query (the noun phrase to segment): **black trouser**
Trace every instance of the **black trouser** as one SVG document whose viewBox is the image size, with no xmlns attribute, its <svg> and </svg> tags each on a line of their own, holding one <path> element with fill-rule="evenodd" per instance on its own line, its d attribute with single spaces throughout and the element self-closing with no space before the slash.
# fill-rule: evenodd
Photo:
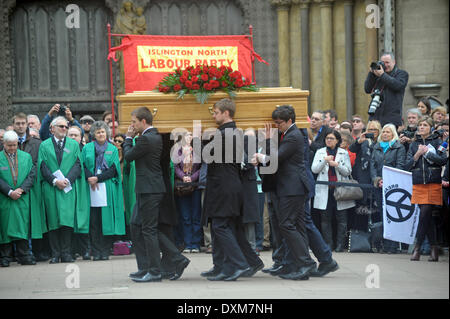
<svg viewBox="0 0 450 319">
<path fill-rule="evenodd" d="M 181 255 L 175 245 L 170 239 L 163 226 L 158 225 L 160 205 L 164 194 L 138 194 L 136 203 L 131 220 L 130 230 L 136 257 L 138 270 L 146 270 L 153 275 L 158 275 L 161 271 L 161 263 L 160 250 L 168 259 L 166 263 L 175 265 L 184 259 L 185 257 Z"/>
<path fill-rule="evenodd" d="M 249 267 L 247 260 L 242 251 L 239 243 L 242 243 L 242 238 L 236 239 L 242 235 L 238 233 L 237 227 L 238 217 L 224 217 L 222 218 L 212 218 L 211 227 L 211 233 L 213 245 L 213 262 L 216 266 L 220 266 L 220 262 L 222 261 L 222 267 L 220 268 L 224 274 L 229 275 L 233 274 L 237 270 Z M 246 242 L 245 234 L 244 233 L 243 237 Z M 247 243 L 251 250 L 251 246 Z"/>
<path fill-rule="evenodd" d="M 53 258 L 66 257 L 71 257 L 71 243 L 73 230 L 71 227 L 63 226 L 55 230 L 49 231 L 49 240 L 51 252 Z"/>
<path fill-rule="evenodd" d="M 48 233 L 44 233 L 46 234 L 43 234 L 41 239 L 32 239 L 32 251 L 36 259 L 44 258 L 45 259 L 49 257 L 51 252 L 49 242 Z"/>
<path fill-rule="evenodd" d="M 430 246 L 437 245 L 436 233 L 436 229 L 435 225 L 434 220 L 432 216 L 433 205 L 423 204 L 419 204 L 420 209 L 420 213 L 418 226 L 416 234 L 416 244 L 421 246 L 426 236 L 427 236 Z"/>
<path fill-rule="evenodd" d="M 11 245 L 15 244 L 16 249 L 16 253 L 15 256 L 18 261 L 18 262 L 31 260 L 31 252 L 30 252 L 28 240 L 24 239 L 19 239 L 21 240 L 15 240 L 10 243 L 4 244 L 0 244 L 0 258 L 11 258 L 12 256 L 12 250 L 13 246 Z"/>
<path fill-rule="evenodd" d="M 294 268 L 309 266 L 316 263 L 312 259 L 309 253 L 307 232 L 306 231 L 306 213 L 304 208 L 305 200 L 305 195 L 297 195 L 295 196 L 282 196 L 278 197 L 278 207 L 275 212 L 278 222 L 280 233 L 286 244 L 292 257 L 292 263 Z"/>
<path fill-rule="evenodd" d="M 111 236 L 107 236 L 103 235 L 102 226 L 102 207 L 90 207 L 90 236 L 91 240 L 92 256 L 97 257 L 108 257 L 111 246 Z"/>
<path fill-rule="evenodd" d="M 333 216 L 335 216 L 337 224 L 336 237 L 336 244 L 343 247 L 346 233 L 347 229 L 347 211 L 345 210 L 337 211 L 337 203 L 334 197 L 334 188 L 329 188 L 327 206 L 325 210 L 321 211 L 321 223 L 322 235 L 325 241 L 332 250 L 333 248 L 333 235 L 332 226 Z"/>
</svg>

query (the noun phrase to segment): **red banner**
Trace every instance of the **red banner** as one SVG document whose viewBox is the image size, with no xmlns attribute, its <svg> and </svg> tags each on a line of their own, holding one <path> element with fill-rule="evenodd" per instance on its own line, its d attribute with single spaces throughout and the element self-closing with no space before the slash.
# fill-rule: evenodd
<svg viewBox="0 0 450 319">
<path fill-rule="evenodd" d="M 154 89 L 164 76 L 178 68 L 184 69 L 189 66 L 207 65 L 212 66 L 229 66 L 234 70 L 239 70 L 245 78 L 252 79 L 252 63 L 255 57 L 260 61 L 266 63 L 261 57 L 254 52 L 249 36 L 158 36 L 136 35 L 128 35 L 122 38 L 122 43 L 119 47 L 111 48 L 108 58 L 114 58 L 116 50 L 122 50 L 124 61 L 125 87 L 126 94 L 136 91 L 150 91 Z"/>
</svg>

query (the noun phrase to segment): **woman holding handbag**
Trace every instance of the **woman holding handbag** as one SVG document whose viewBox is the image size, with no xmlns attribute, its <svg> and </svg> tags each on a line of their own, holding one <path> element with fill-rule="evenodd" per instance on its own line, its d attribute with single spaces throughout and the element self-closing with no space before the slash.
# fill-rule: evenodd
<svg viewBox="0 0 450 319">
<path fill-rule="evenodd" d="M 195 186 L 199 179 L 201 163 L 194 163 L 192 141 L 192 133 L 188 132 L 183 136 L 181 146 L 178 150 L 178 162 L 175 166 L 175 200 L 177 208 L 181 217 L 181 227 L 184 244 L 184 253 L 196 253 L 200 252 L 200 245 L 202 238 L 201 213 L 201 190 Z"/>
<path fill-rule="evenodd" d="M 371 179 L 376 189 L 375 194 L 378 214 L 373 214 L 376 216 L 372 216 L 372 221 L 374 222 L 383 220 L 382 215 L 382 191 L 383 187 L 382 172 L 384 166 L 387 166 L 399 169 L 404 169 L 406 156 L 406 152 L 404 146 L 400 143 L 396 129 L 393 124 L 385 124 L 378 138 L 378 142 L 374 145 L 371 157 L 370 164 Z M 383 241 L 383 251 L 387 253 L 397 253 L 398 242 L 385 239 Z"/>
<path fill-rule="evenodd" d="M 316 184 L 315 189 L 314 208 L 320 210 L 321 214 L 321 226 L 323 238 L 332 250 L 333 248 L 332 220 L 335 214 L 337 222 L 336 245 L 335 252 L 342 252 L 344 247 L 345 238 L 347 229 L 347 209 L 351 208 L 355 206 L 355 200 L 336 201 L 334 195 L 335 187 L 322 184 Z M 331 131 L 326 135 L 325 140 L 326 147 L 319 149 L 315 154 L 311 169 L 314 174 L 318 174 L 317 181 L 336 182 L 345 182 L 350 179 L 351 171 L 351 165 L 349 155 L 347 151 L 339 147 L 342 140 L 339 132 L 335 131 Z"/>
<path fill-rule="evenodd" d="M 420 214 L 418 226 L 416 234 L 416 243 L 411 260 L 417 262 L 420 258 L 420 249 L 426 235 L 430 243 L 431 251 L 429 261 L 438 261 L 439 251 L 436 235 L 436 226 L 432 217 L 432 213 L 433 205 L 442 205 L 442 179 L 441 175 L 442 167 L 446 164 L 447 160 L 446 150 L 441 148 L 442 142 L 437 133 L 432 134 L 433 120 L 429 117 L 424 117 L 418 121 L 418 129 L 415 139 L 411 144 L 408 151 L 406 165 L 406 169 L 412 172 L 413 187 L 411 204 L 418 204 L 420 208 Z"/>
</svg>

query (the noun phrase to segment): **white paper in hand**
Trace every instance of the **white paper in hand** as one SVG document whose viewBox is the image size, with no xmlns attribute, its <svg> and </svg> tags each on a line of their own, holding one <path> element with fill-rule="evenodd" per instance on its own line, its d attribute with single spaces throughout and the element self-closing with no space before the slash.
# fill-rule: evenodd
<svg viewBox="0 0 450 319">
<path fill-rule="evenodd" d="M 58 169 L 57 171 L 53 172 L 53 175 L 59 180 L 64 180 L 66 179 L 62 172 Z M 67 193 L 72 190 L 72 189 L 71 185 L 68 185 L 65 189 L 64 187 L 64 192 Z"/>
<path fill-rule="evenodd" d="M 92 187 L 89 187 L 90 191 L 91 205 L 91 207 L 106 207 L 107 205 L 107 196 L 106 187 L 105 183 L 97 183 L 98 187 L 98 189 L 92 190 Z"/>
</svg>

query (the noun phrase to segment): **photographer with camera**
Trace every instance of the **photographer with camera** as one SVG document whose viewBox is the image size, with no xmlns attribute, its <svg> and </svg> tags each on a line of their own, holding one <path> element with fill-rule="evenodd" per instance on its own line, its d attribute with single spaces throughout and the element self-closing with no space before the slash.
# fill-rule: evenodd
<svg viewBox="0 0 450 319">
<path fill-rule="evenodd" d="M 41 128 L 40 128 L 39 132 L 41 140 L 43 141 L 52 136 L 50 132 L 50 124 L 55 117 L 61 116 L 66 118 L 68 122 L 69 126 L 78 126 L 82 131 L 82 135 L 84 135 L 84 131 L 78 121 L 74 117 L 73 119 L 72 113 L 68 105 L 55 104 L 45 116 L 42 122 Z"/>
<path fill-rule="evenodd" d="M 369 106 L 369 120 L 378 120 L 382 126 L 389 123 L 394 124 L 397 128 L 402 125 L 402 107 L 405 90 L 409 76 L 407 72 L 398 68 L 393 53 L 384 53 L 381 57 L 380 61 L 371 63 L 369 72 L 364 85 L 365 92 L 372 95 L 372 100 Z"/>
</svg>

